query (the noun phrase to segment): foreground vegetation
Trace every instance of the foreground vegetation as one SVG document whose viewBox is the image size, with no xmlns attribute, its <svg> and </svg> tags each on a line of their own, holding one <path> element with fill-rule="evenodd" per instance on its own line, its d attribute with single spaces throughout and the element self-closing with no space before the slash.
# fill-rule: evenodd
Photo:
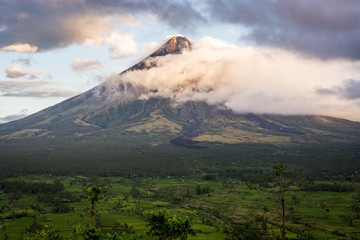
<svg viewBox="0 0 360 240">
<path fill-rule="evenodd" d="M 103 233 L 116 234 L 124 239 L 158 239 L 148 232 L 152 229 L 148 225 L 149 213 L 167 210 L 168 216 L 191 217 L 196 236 L 189 235 L 187 239 L 275 239 L 281 237 L 282 219 L 282 206 L 279 193 L 279 187 L 273 172 L 269 168 L 269 172 L 261 171 L 256 172 L 244 179 L 244 174 L 233 177 L 224 177 L 218 172 L 205 171 L 196 173 L 196 177 L 140 177 L 134 176 L 126 178 L 122 177 L 46 176 L 31 175 L 13 178 L 3 178 L 0 182 L 0 214 L 1 218 L 0 239 L 32 239 L 40 228 L 54 233 L 55 239 L 71 239 L 81 226 L 89 226 L 91 211 L 87 189 L 92 186 L 106 187 L 102 198 L 98 199 L 93 216 L 93 226 Z M 356 177 L 339 177 L 329 180 L 313 180 L 309 178 L 302 178 L 293 174 L 287 178 L 286 183 L 292 183 L 301 179 L 302 185 L 293 185 L 286 190 L 285 200 L 286 204 L 286 238 L 291 239 L 360 239 L 360 221 L 359 217 L 360 207 L 360 180 Z"/>
</svg>

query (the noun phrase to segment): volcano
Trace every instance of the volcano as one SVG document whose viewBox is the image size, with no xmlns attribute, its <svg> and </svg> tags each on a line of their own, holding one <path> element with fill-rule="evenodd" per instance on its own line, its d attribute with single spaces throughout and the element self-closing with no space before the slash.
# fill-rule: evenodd
<svg viewBox="0 0 360 240">
<path fill-rule="evenodd" d="M 147 165 L 152 158 L 169 166 L 169 158 L 175 159 L 174 165 L 185 159 L 239 159 L 240 154 L 253 160 L 263 149 L 265 155 L 274 154 L 273 149 L 299 146 L 303 149 L 313 148 L 322 149 L 322 154 L 337 146 L 343 146 L 338 151 L 341 156 L 359 159 L 360 123 L 327 116 L 307 115 L 294 115 L 288 116 L 272 114 L 257 114 L 249 113 L 239 114 L 223 107 L 199 101 L 189 101 L 175 104 L 171 99 L 159 97 L 141 98 L 142 94 L 153 91 L 129 82 L 121 81 L 121 76 L 130 71 L 143 71 L 157 67 L 156 58 L 191 51 L 191 42 L 183 36 L 174 36 L 153 53 L 132 67 L 119 74 L 120 78 L 110 79 L 90 90 L 20 120 L 0 125 L 0 165 L 2 169 L 9 169 L 10 172 L 22 165 L 25 172 L 31 172 L 35 162 L 39 163 L 38 169 L 48 172 L 54 169 L 53 162 L 64 164 L 64 172 L 74 169 L 64 163 L 69 163 L 73 166 L 82 159 L 99 171 L 100 167 L 96 164 L 110 161 L 121 165 L 122 169 L 131 162 L 136 164 L 131 166 L 138 169 Z M 345 149 L 350 149 L 349 155 L 343 154 Z M 287 153 L 287 157 L 291 158 L 292 153 Z"/>
</svg>

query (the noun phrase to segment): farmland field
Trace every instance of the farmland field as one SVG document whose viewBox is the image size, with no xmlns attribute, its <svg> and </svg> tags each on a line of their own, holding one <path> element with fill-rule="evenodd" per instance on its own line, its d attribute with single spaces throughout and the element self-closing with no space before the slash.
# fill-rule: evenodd
<svg viewBox="0 0 360 240">
<path fill-rule="evenodd" d="M 138 177 L 134 176 L 130 178 L 114 177 L 91 177 L 75 176 L 71 177 L 39 176 L 30 176 L 2 179 L 1 183 L 2 191 L 0 195 L 1 222 L 0 239 L 21 239 L 31 236 L 30 226 L 36 223 L 53 226 L 62 237 L 71 239 L 74 227 L 79 224 L 85 225 L 89 224 L 89 204 L 87 198 L 86 188 L 93 185 L 108 186 L 104 197 L 97 206 L 96 226 L 104 231 L 111 231 L 116 224 L 127 225 L 126 230 L 123 234 L 125 239 L 157 239 L 146 233 L 149 229 L 146 225 L 143 215 L 143 211 L 155 211 L 167 209 L 171 215 L 188 216 L 195 210 L 196 214 L 193 219 L 194 227 L 197 232 L 196 236 L 189 236 L 189 239 L 237 239 L 241 237 L 251 236 L 255 232 L 267 231 L 268 236 L 280 234 L 281 212 L 281 207 L 279 199 L 279 189 L 275 182 L 261 179 L 252 183 L 234 178 L 222 178 L 214 174 L 202 174 L 202 177 L 179 177 L 169 176 L 165 178 Z M 303 181 L 302 185 L 291 187 L 286 194 L 288 230 L 287 237 L 291 239 L 360 239 L 360 220 L 350 206 L 359 193 L 360 183 L 352 179 L 313 181 L 308 179 Z M 17 184 L 23 184 L 20 190 Z"/>
</svg>

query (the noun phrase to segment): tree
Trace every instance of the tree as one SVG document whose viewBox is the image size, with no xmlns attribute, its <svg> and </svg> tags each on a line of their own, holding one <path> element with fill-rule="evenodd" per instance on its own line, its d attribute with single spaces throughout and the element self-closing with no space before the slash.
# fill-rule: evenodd
<svg viewBox="0 0 360 240">
<path fill-rule="evenodd" d="M 94 186 L 87 188 L 89 203 L 91 204 L 90 215 L 90 223 L 88 227 L 80 224 L 74 226 L 73 235 L 73 239 L 80 240 L 122 240 L 121 236 L 117 233 L 104 233 L 99 229 L 94 226 L 93 225 L 93 221 L 95 213 L 95 208 L 98 201 L 102 199 L 105 191 L 106 191 L 107 187 L 103 187 L 95 186 L 94 184 Z"/>
<path fill-rule="evenodd" d="M 192 227 L 192 218 L 195 213 L 193 213 L 190 219 L 187 215 L 184 219 L 176 216 L 169 218 L 167 210 L 161 210 L 157 213 L 151 212 L 144 212 L 145 221 L 149 224 L 146 225 L 151 227 L 149 233 L 154 236 L 158 236 L 158 240 L 167 240 L 165 239 L 173 240 L 177 239 L 184 240 L 188 238 L 188 234 L 195 235 L 195 231 Z"/>
<path fill-rule="evenodd" d="M 286 213 L 285 196 L 287 189 L 289 186 L 289 180 L 286 179 L 285 176 L 290 174 L 290 172 L 286 170 L 285 166 L 282 164 L 278 164 L 274 166 L 273 169 L 275 173 L 277 184 L 279 185 L 280 189 L 280 197 L 282 209 L 282 230 L 281 232 L 282 240 L 285 240 L 286 234 Z"/>
<path fill-rule="evenodd" d="M 91 230 L 95 213 L 94 211 L 96 206 L 96 203 L 103 198 L 103 195 L 107 188 L 105 187 L 93 186 L 86 189 L 89 195 L 88 198 L 91 205 L 90 214 L 90 219 L 89 230 Z"/>
<path fill-rule="evenodd" d="M 255 214 L 254 212 L 249 212 L 247 216 L 245 216 L 245 223 L 235 223 L 230 225 L 231 229 L 231 235 L 232 233 L 231 239 L 244 240 L 270 240 L 276 239 L 277 235 L 275 234 L 268 218 L 264 215 Z M 227 230 L 227 227 L 224 229 Z"/>
<path fill-rule="evenodd" d="M 90 229 L 85 226 L 78 224 L 78 225 L 74 227 L 73 234 L 73 239 L 76 240 L 122 240 L 122 238 L 119 234 L 115 233 L 111 234 L 112 233 L 103 233 L 98 229 L 93 226 Z"/>
<path fill-rule="evenodd" d="M 27 240 L 62 240 L 63 238 L 58 234 L 58 230 L 55 229 L 51 226 L 46 225 L 42 225 L 40 224 L 34 231 L 32 236 L 28 238 L 24 238 Z"/>
</svg>

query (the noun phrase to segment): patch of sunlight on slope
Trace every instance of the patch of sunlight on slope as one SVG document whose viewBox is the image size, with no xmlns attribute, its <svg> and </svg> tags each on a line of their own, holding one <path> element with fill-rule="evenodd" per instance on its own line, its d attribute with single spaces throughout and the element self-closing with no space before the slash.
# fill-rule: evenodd
<svg viewBox="0 0 360 240">
<path fill-rule="evenodd" d="M 132 127 L 127 128 L 128 131 L 140 132 L 153 133 L 159 133 L 166 132 L 175 133 L 173 134 L 179 133 L 182 131 L 182 127 L 176 123 L 169 120 L 160 114 L 160 110 L 156 110 L 150 114 L 150 118 L 145 122 L 128 125 Z"/>
<path fill-rule="evenodd" d="M 328 119 L 322 116 L 314 116 L 313 119 L 319 122 L 327 123 L 331 123 L 333 122 Z"/>
<path fill-rule="evenodd" d="M 98 127 L 97 125 L 91 124 L 84 121 L 80 119 L 77 119 L 73 122 L 79 125 L 87 126 L 91 126 Z"/>
<path fill-rule="evenodd" d="M 211 132 L 207 132 L 196 137 L 192 140 L 204 142 L 217 142 L 233 144 L 248 142 L 257 143 L 286 143 L 291 142 L 291 137 L 285 136 L 268 135 L 264 134 L 246 131 L 240 129 L 232 128 L 225 128 L 221 131 Z"/>
<path fill-rule="evenodd" d="M 33 126 L 39 126 L 49 124 L 55 119 L 55 116 L 51 117 L 50 117 L 40 122 L 35 123 Z"/>
<path fill-rule="evenodd" d="M 47 130 L 43 129 L 23 129 L 25 130 L 18 131 L 11 134 L 0 137 L 5 139 L 8 138 L 25 138 L 36 137 L 43 136 L 49 133 Z"/>
</svg>

